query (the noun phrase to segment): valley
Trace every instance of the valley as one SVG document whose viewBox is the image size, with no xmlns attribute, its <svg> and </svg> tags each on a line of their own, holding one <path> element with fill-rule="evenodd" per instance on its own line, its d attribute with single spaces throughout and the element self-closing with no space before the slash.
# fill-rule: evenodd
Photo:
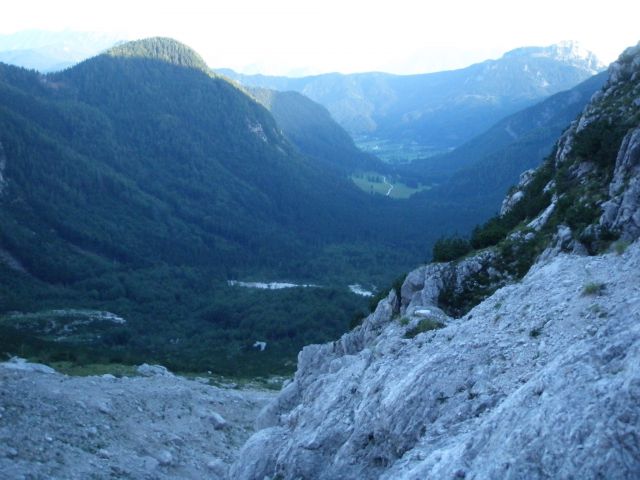
<svg viewBox="0 0 640 480">
<path fill-rule="evenodd" d="M 351 175 L 351 178 L 357 187 L 363 191 L 368 193 L 380 195 L 396 199 L 405 199 L 410 197 L 414 194 L 418 192 L 430 189 L 432 187 L 418 184 L 412 187 L 404 183 L 396 176 L 386 175 L 373 171 L 358 172 Z"/>
<path fill-rule="evenodd" d="M 417 160 L 426 159 L 435 155 L 447 152 L 431 146 L 414 143 L 395 143 L 390 140 L 382 138 L 374 138 L 367 136 L 355 136 L 354 141 L 359 148 L 364 151 L 375 155 L 386 163 L 393 165 L 404 164 L 409 164 Z"/>
<path fill-rule="evenodd" d="M 605 68 L 592 53 L 583 51 L 571 41 L 544 47 L 529 47 L 512 50 L 495 60 L 487 60 L 462 69 L 415 75 L 394 75 L 376 72 L 343 75 L 336 73 L 294 78 L 259 75 L 244 75 L 222 68 L 218 72 L 246 86 L 284 91 L 295 91 L 326 107 L 339 124 L 352 135 L 365 151 L 372 152 L 391 163 L 406 163 L 418 157 L 423 158 L 458 147 L 486 130 L 502 118 L 535 104 L 552 94 L 569 89 Z"/>
<path fill-rule="evenodd" d="M 0 200 L 0 246 L 6 259 L 0 266 L 0 310 L 1 348 L 39 361 L 102 364 L 160 363 L 178 372 L 212 372 L 240 377 L 293 373 L 297 352 L 306 344 L 333 340 L 364 318 L 387 287 L 415 264 L 429 259 L 432 246 L 440 237 L 468 231 L 498 210 L 500 198 L 522 169 L 537 165 L 551 147 L 553 132 L 532 148 L 529 163 L 512 166 L 497 189 L 489 183 L 474 194 L 450 191 L 456 173 L 488 150 L 454 143 L 424 143 L 393 136 L 355 136 L 362 149 L 333 117 L 332 103 L 321 105 L 299 93 L 265 88 L 301 85 L 310 79 L 240 85 L 212 72 L 197 53 L 172 39 L 158 38 L 122 44 L 66 70 L 44 75 L 0 64 L 0 125 L 5 185 Z M 445 74 L 398 78 L 373 75 L 377 82 L 417 83 L 424 92 L 416 104 L 462 93 L 460 79 L 503 63 L 507 72 L 544 52 L 545 65 L 559 80 L 555 89 L 583 78 L 596 63 L 561 64 L 552 48 L 506 55 L 504 59 Z M 102 311 L 126 320 L 117 326 L 89 324 L 71 335 L 56 337 L 33 322 L 15 322 L 16 317 L 58 322 L 55 312 L 62 311 Z M 509 140 L 471 140 L 496 150 L 527 137 L 534 127 L 517 128 L 511 121 Z M 522 90 L 508 94 L 532 102 L 547 92 L 524 82 Z M 446 93 L 429 90 L 446 78 L 460 91 Z M 443 159 L 469 151 L 466 163 Z M 576 113 L 588 93 L 569 103 Z M 446 115 L 428 123 L 446 129 Z M 366 75 L 354 77 L 363 87 L 371 81 Z M 268 342 L 263 352 L 253 348 L 255 341 Z M 565 104 L 558 101 L 543 112 L 555 111 Z M 587 92 L 598 88 L 594 81 L 582 89 Z"/>
<path fill-rule="evenodd" d="M 230 280 L 226 283 L 231 286 L 236 286 L 246 288 L 264 290 L 276 290 L 294 288 L 325 288 L 320 285 L 310 284 L 297 284 L 286 282 L 249 282 Z M 353 284 L 348 286 L 349 291 L 357 295 L 368 297 L 373 296 L 373 292 L 365 289 L 359 284 Z"/>
<path fill-rule="evenodd" d="M 34 27 L 33 13 L 21 3 L 9 4 L 0 22 L 0 477 L 10 480 L 63 479 L 363 480 L 603 478 L 633 480 L 640 469 L 640 45 L 627 48 L 608 66 L 573 40 L 539 46 L 511 43 L 564 37 L 578 21 L 601 53 L 608 42 L 619 51 L 625 28 L 635 30 L 633 7 L 535 5 L 525 11 L 487 4 L 368 5 L 240 2 L 225 6 L 210 2 L 92 5 L 90 15 L 63 0 L 38 7 L 36 16 L 60 31 L 13 30 L 24 24 Z M 67 28 L 79 19 L 86 32 Z M 98 21 L 110 30 L 91 31 Z"/>
</svg>

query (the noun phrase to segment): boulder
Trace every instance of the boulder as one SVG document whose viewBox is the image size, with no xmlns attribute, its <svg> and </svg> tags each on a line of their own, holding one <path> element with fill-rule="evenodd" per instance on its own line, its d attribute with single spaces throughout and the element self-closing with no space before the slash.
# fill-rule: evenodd
<svg viewBox="0 0 640 480">
<path fill-rule="evenodd" d="M 141 375 L 146 377 L 161 376 L 174 376 L 166 367 L 159 365 L 151 365 L 144 363 L 136 367 L 136 372 Z"/>
</svg>

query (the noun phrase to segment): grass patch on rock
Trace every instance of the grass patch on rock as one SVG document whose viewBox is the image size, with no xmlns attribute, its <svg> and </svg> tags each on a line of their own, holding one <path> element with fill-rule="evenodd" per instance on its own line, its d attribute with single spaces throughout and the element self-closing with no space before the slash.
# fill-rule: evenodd
<svg viewBox="0 0 640 480">
<path fill-rule="evenodd" d="M 605 284 L 597 282 L 588 282 L 583 288 L 582 292 L 583 296 L 595 296 L 600 295 L 604 292 Z"/>
<path fill-rule="evenodd" d="M 445 324 L 435 319 L 427 318 L 420 320 L 416 326 L 407 330 L 405 334 L 405 338 L 413 338 L 421 333 L 438 329 L 443 328 Z"/>
</svg>

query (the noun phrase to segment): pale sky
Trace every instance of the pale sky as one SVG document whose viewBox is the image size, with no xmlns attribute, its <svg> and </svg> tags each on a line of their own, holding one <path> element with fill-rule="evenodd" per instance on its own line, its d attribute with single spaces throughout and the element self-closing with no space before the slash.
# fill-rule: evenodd
<svg viewBox="0 0 640 480">
<path fill-rule="evenodd" d="M 570 0 L 538 0 L 532 1 L 470 0 L 366 0 L 115 0 L 16 0 L 3 2 L 0 18 L 0 35 L 28 29 L 91 31 L 114 33 L 130 39 L 152 36 L 169 36 L 185 43 L 200 53 L 212 68 L 226 67 L 246 73 L 301 75 L 337 71 L 345 73 L 368 71 L 383 71 L 404 74 L 459 68 L 490 58 L 497 58 L 507 51 L 522 46 L 547 45 L 564 40 L 576 40 L 606 63 L 613 61 L 625 47 L 636 44 L 640 39 L 640 0 L 608 0 L 604 2 L 590 2 Z"/>
</svg>

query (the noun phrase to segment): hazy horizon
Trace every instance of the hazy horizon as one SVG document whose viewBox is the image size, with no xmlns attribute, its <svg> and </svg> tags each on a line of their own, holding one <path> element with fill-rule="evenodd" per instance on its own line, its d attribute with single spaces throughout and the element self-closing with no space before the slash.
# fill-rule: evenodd
<svg viewBox="0 0 640 480">
<path fill-rule="evenodd" d="M 528 7 L 494 0 L 480 4 L 459 0 L 440 5 L 431 5 L 409 0 L 399 0 L 391 6 L 382 1 L 341 3 L 331 0 L 324 3 L 275 0 L 267 4 L 253 0 L 207 3 L 191 0 L 179 2 L 155 1 L 93 3 L 65 0 L 53 3 L 36 0 L 27 0 L 7 7 L 0 21 L 0 36 L 27 30 L 92 32 L 129 40 L 157 36 L 171 37 L 194 48 L 212 68 L 228 68 L 247 74 L 300 76 L 334 72 L 349 73 L 377 71 L 398 74 L 424 73 L 462 68 L 489 59 L 495 59 L 516 48 L 528 46 L 546 46 L 569 40 L 594 53 L 605 64 L 611 63 L 627 47 L 636 44 L 640 38 L 636 24 L 640 7 L 620 0 L 612 0 L 606 10 L 572 1 L 559 3 L 548 0 L 542 0 Z"/>
</svg>

